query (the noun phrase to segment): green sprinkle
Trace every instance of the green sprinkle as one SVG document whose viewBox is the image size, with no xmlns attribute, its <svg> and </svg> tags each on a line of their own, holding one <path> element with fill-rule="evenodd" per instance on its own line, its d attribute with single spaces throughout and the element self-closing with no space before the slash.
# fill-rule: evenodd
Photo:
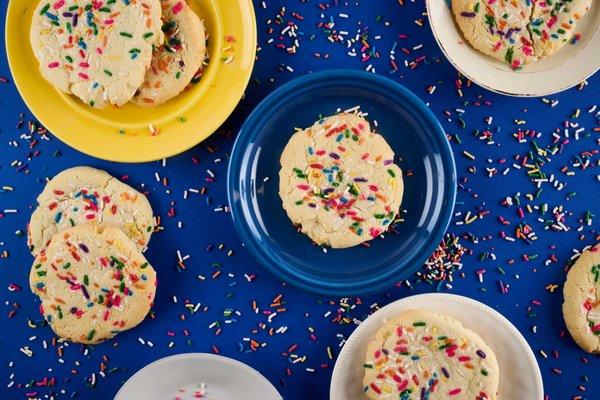
<svg viewBox="0 0 600 400">
<path fill-rule="evenodd" d="M 488 371 L 484 369 L 481 369 L 481 374 L 485 376 L 488 376 Z"/>
<path fill-rule="evenodd" d="M 65 55 L 65 60 L 70 63 L 74 62 L 73 61 L 73 58 L 67 55 L 66 57 Z"/>
<path fill-rule="evenodd" d="M 373 369 L 373 365 L 371 364 L 363 364 L 363 367 L 366 368 Z"/>
<path fill-rule="evenodd" d="M 39 15 L 43 15 L 49 10 L 50 6 L 50 4 L 48 3 L 40 10 Z"/>
<path fill-rule="evenodd" d="M 89 333 L 88 332 L 87 339 L 88 341 L 92 340 L 92 339 L 94 336 L 96 332 L 93 328 Z"/>
<path fill-rule="evenodd" d="M 88 275 L 84 275 L 84 285 L 88 286 L 89 284 L 89 280 Z"/>
<path fill-rule="evenodd" d="M 305 202 L 302 200 L 298 200 L 300 201 L 296 201 L 295 204 L 297 205 L 301 205 Z"/>
<path fill-rule="evenodd" d="M 419 322 L 415 322 L 414 321 L 413 326 L 417 327 L 421 327 L 426 326 L 426 322 L 422 321 L 417 321 Z"/>
<path fill-rule="evenodd" d="M 396 177 L 396 176 L 395 172 L 391 169 L 388 169 L 387 171 L 390 176 L 394 178 Z"/>
<path fill-rule="evenodd" d="M 141 265 L 140 269 L 144 269 L 148 267 L 149 263 L 148 265 L 148 262 L 145 262 L 145 263 Z"/>
<path fill-rule="evenodd" d="M 129 38 L 132 38 L 133 36 L 133 35 L 127 32 L 120 32 L 119 34 L 122 36 Z"/>
<path fill-rule="evenodd" d="M 111 71 L 107 69 L 103 69 L 105 70 L 103 71 L 107 76 L 112 77 L 113 75 Z"/>
<path fill-rule="evenodd" d="M 505 61 L 510 64 L 511 64 L 513 60 L 514 48 L 515 47 L 510 47 L 507 51 L 505 55 Z"/>
<path fill-rule="evenodd" d="M 37 275 L 40 276 L 46 276 L 47 271 L 46 273 L 46 271 L 37 271 Z"/>
<path fill-rule="evenodd" d="M 494 26 L 495 24 L 495 20 L 493 16 L 489 15 L 485 15 L 485 22 L 487 25 Z"/>
<path fill-rule="evenodd" d="M 149 38 L 153 36 L 153 32 L 148 32 L 144 34 L 143 37 L 145 39 Z"/>
<path fill-rule="evenodd" d="M 477 3 L 476 4 L 474 8 L 474 12 L 477 13 L 478 13 L 478 12 L 480 8 L 480 4 L 479 2 Z"/>
<path fill-rule="evenodd" d="M 69 263 L 65 263 L 67 264 L 64 264 L 62 268 L 65 269 L 66 269 L 70 268 L 71 264 Z"/>
</svg>

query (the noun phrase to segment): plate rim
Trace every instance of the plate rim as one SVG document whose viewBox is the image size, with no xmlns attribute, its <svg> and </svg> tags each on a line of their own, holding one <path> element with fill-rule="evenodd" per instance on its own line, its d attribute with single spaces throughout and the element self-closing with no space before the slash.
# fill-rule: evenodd
<svg viewBox="0 0 600 400">
<path fill-rule="evenodd" d="M 71 134 L 65 134 L 61 128 L 55 123 L 51 123 L 51 127 L 39 117 L 42 113 L 38 107 L 31 107 L 33 94 L 24 95 L 28 83 L 19 78 L 19 73 L 15 74 L 18 56 L 13 49 L 12 43 L 16 40 L 11 29 L 14 23 L 8 22 L 19 18 L 19 9 L 16 1 L 8 2 L 6 10 L 4 32 L 4 41 L 7 60 L 11 77 L 19 95 L 25 104 L 26 108 L 52 135 L 71 148 L 79 152 L 92 157 L 108 161 L 124 163 L 139 163 L 150 162 L 175 156 L 184 152 L 196 146 L 214 134 L 227 120 L 233 113 L 239 104 L 250 82 L 255 64 L 257 51 L 257 40 L 258 36 L 256 14 L 252 0 L 233 0 L 240 6 L 249 11 L 242 22 L 241 30 L 247 22 L 251 36 L 243 38 L 244 44 L 242 53 L 245 58 L 232 61 L 245 65 L 249 63 L 249 67 L 244 69 L 244 73 L 240 82 L 240 90 L 229 102 L 224 105 L 226 112 L 220 113 L 213 123 L 214 129 L 210 127 L 205 132 L 194 137 L 194 139 L 178 147 L 163 146 L 158 150 L 151 151 L 131 152 L 124 156 L 115 156 L 104 150 L 99 151 L 93 146 L 86 146 L 75 142 L 71 138 L 65 139 Z M 221 62 L 219 58 L 222 54 L 218 54 L 213 57 L 217 62 Z M 30 47 L 28 35 L 23 44 Z M 189 115 L 193 114 L 193 107 L 188 107 Z M 39 75 L 37 63 L 33 67 Z M 141 135 L 131 135 L 131 137 L 144 137 Z M 35 2 L 28 6 L 35 8 Z M 223 31 L 222 34 L 226 36 L 229 32 Z M 85 126 L 80 126 L 80 130 L 85 130 Z M 40 74 L 39 79 L 46 81 Z M 115 138 L 121 137 L 115 132 Z M 89 118 L 82 116 L 89 123 Z M 219 78 L 217 73 L 215 79 Z M 222 48 L 218 48 L 220 53 Z"/>
<path fill-rule="evenodd" d="M 481 80 L 474 78 L 471 74 L 467 74 L 455 59 L 451 57 L 448 51 L 439 38 L 439 35 L 433 22 L 430 10 L 430 5 L 432 1 L 439 1 L 445 3 L 450 0 L 426 0 L 426 11 L 431 32 L 438 46 L 446 59 L 454 68 L 468 79 L 483 88 L 501 95 L 520 98 L 536 98 L 553 95 L 575 87 L 581 82 L 590 78 L 600 70 L 600 62 L 596 63 L 594 70 L 586 73 L 576 81 L 568 84 L 557 89 L 552 89 L 535 93 L 512 92 L 499 89 L 482 82 Z M 600 27 L 597 27 L 593 34 L 593 37 L 600 35 Z M 456 24 L 453 19 L 453 24 L 456 29 Z M 462 32 L 458 33 L 462 38 Z M 489 57 L 482 53 L 483 56 Z"/>
<path fill-rule="evenodd" d="M 123 396 L 122 392 L 126 385 L 135 378 L 142 374 L 144 371 L 163 363 L 167 363 L 171 361 L 175 361 L 183 359 L 212 360 L 217 360 L 243 369 L 262 381 L 272 388 L 274 392 L 278 394 L 280 399 L 282 399 L 281 395 L 275 387 L 267 378 L 254 368 L 242 362 L 232 358 L 210 353 L 194 352 L 187 353 L 181 353 L 163 357 L 156 360 L 146 365 L 137 371 L 124 382 L 115 395 L 115 400 L 118 400 L 120 395 Z"/>
<path fill-rule="evenodd" d="M 383 76 L 359 70 L 349 69 L 328 69 L 317 72 L 310 73 L 294 79 L 281 86 L 272 92 L 258 104 L 239 130 L 231 152 L 227 176 L 227 195 L 235 228 L 245 247 L 258 263 L 281 280 L 301 289 L 314 294 L 334 296 L 365 295 L 377 293 L 392 287 L 393 282 L 386 280 L 379 280 L 376 285 L 369 287 L 358 284 L 348 290 L 347 283 L 339 284 L 315 285 L 308 280 L 285 273 L 286 269 L 280 268 L 272 258 L 265 255 L 255 237 L 251 232 L 245 214 L 241 209 L 242 199 L 235 200 L 235 194 L 238 190 L 241 173 L 240 167 L 243 162 L 243 154 L 247 144 L 252 143 L 253 136 L 249 127 L 254 124 L 254 120 L 259 119 L 263 109 L 268 107 L 274 100 L 297 87 L 317 81 L 341 77 L 346 79 L 350 77 L 363 80 L 368 79 L 374 84 L 381 84 L 392 88 L 399 92 L 421 112 L 423 118 L 436 128 L 436 137 L 439 142 L 440 149 L 445 155 L 442 160 L 444 167 L 448 172 L 443 186 L 449 198 L 448 206 L 442 211 L 427 245 L 423 247 L 420 251 L 428 255 L 423 258 L 423 263 L 435 249 L 443 237 L 451 221 L 455 205 L 457 190 L 457 172 L 453 151 L 443 128 L 431 109 L 414 93 L 399 83 Z M 418 267 L 410 270 L 412 274 Z"/>
<path fill-rule="evenodd" d="M 424 303 L 428 300 L 441 302 L 446 301 L 455 302 L 464 304 L 467 303 L 484 313 L 501 322 L 504 327 L 508 330 L 517 341 L 520 346 L 524 349 L 530 365 L 535 366 L 533 370 L 535 377 L 535 383 L 537 390 L 541 396 L 538 400 L 543 400 L 544 393 L 543 380 L 540 368 L 531 347 L 523 335 L 510 320 L 496 310 L 484 303 L 466 296 L 450 293 L 425 293 L 409 296 L 395 300 L 381 308 L 361 322 L 350 335 L 339 353 L 331 375 L 329 399 L 334 399 L 338 385 L 334 386 L 334 380 L 340 373 L 341 366 L 339 360 L 343 357 L 347 358 L 346 354 L 350 351 L 349 343 L 357 341 L 360 334 L 361 327 L 369 318 L 378 318 L 376 314 L 383 315 L 389 310 L 402 303 L 412 301 L 420 301 Z"/>
</svg>

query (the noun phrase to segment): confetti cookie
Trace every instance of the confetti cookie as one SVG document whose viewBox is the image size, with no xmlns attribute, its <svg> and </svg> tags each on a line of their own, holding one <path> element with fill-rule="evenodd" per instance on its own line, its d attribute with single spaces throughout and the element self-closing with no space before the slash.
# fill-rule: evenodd
<svg viewBox="0 0 600 400">
<path fill-rule="evenodd" d="M 527 63 L 531 63 L 555 53 L 573 37 L 576 24 L 589 10 L 592 0 L 491 0 L 487 1 L 477 0 L 452 0 L 452 9 L 456 20 L 463 34 L 473 47 L 484 53 L 507 63 L 514 69 L 520 69 Z"/>
<path fill-rule="evenodd" d="M 524 64 L 535 60 L 533 45 L 529 31 L 528 26 L 532 12 L 532 5 L 530 0 L 492 0 L 488 1 L 476 0 L 452 0 L 452 10 L 458 25 L 468 42 L 476 49 L 490 56 L 507 63 L 514 69 L 522 68 Z"/>
<path fill-rule="evenodd" d="M 35 57 L 39 60 L 41 75 L 54 86 L 63 92 L 75 95 L 87 104 L 96 108 L 102 108 L 109 104 L 120 106 L 132 99 L 137 89 L 142 83 L 151 62 L 153 45 L 161 44 L 163 40 L 160 17 L 161 11 L 159 0 L 51 0 L 41 0 L 34 13 L 30 34 L 30 41 Z"/>
<path fill-rule="evenodd" d="M 61 172 L 48 182 L 45 188 L 37 199 L 39 205 L 32 215 L 28 228 L 28 245 L 34 256 L 47 245 L 54 234 L 58 232 L 76 225 L 86 224 L 99 225 L 110 225 L 120 227 L 135 243 L 140 250 L 145 249 L 149 241 L 154 228 L 153 212 L 149 202 L 145 196 L 107 173 L 90 167 L 74 167 Z"/>
<path fill-rule="evenodd" d="M 569 271 L 563 291 L 564 295 L 563 314 L 568 329 L 575 342 L 584 350 L 591 353 L 600 353 L 600 244 L 583 252 Z"/>
<path fill-rule="evenodd" d="M 139 251 L 134 243 L 117 227 L 106 227 L 90 225 L 81 225 L 62 231 L 53 237 L 48 247 L 40 252 L 36 258 L 30 273 L 30 288 L 42 301 L 40 311 L 55 333 L 65 339 L 81 343 L 95 344 L 113 337 L 118 333 L 135 327 L 144 319 L 151 307 L 156 292 L 156 273 Z"/>
<path fill-rule="evenodd" d="M 202 67 L 207 55 L 205 29 L 203 23 L 189 6 L 182 0 L 161 0 L 163 25 L 162 29 L 165 35 L 165 43 L 154 50 L 150 69 L 147 72 L 144 82 L 137 92 L 133 102 L 141 106 L 150 107 L 156 106 L 165 102 L 176 96 L 188 86 L 196 74 Z"/>
<path fill-rule="evenodd" d="M 344 248 L 354 246 L 374 238 L 385 232 L 398 213 L 403 193 L 402 171 L 393 161 L 394 153 L 382 136 L 371 131 L 369 123 L 363 118 L 357 115 L 345 113 L 322 119 L 309 128 L 297 131 L 290 139 L 281 156 L 279 192 L 285 210 L 294 224 L 301 226 L 301 230 L 319 245 L 328 245 L 334 248 Z"/>
<path fill-rule="evenodd" d="M 375 400 L 386 399 L 413 400 L 423 399 L 434 400 L 497 400 L 499 376 L 499 367 L 494 353 L 477 334 L 463 327 L 459 321 L 447 316 L 420 310 L 411 310 L 386 323 L 377 333 L 375 337 L 368 345 L 364 367 L 365 374 L 363 379 L 364 389 L 368 397 Z"/>
<path fill-rule="evenodd" d="M 588 11 L 591 6 L 592 0 L 562 0 L 548 1 L 538 0 L 534 2 L 530 31 L 532 35 L 534 51 L 538 58 L 544 58 L 553 54 L 562 48 L 565 44 L 569 42 L 575 33 L 574 31 L 577 23 Z"/>
</svg>

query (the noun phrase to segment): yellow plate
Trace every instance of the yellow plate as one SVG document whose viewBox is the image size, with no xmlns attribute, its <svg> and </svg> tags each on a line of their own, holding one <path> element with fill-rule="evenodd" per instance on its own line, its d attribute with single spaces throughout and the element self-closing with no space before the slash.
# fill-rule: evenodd
<svg viewBox="0 0 600 400">
<path fill-rule="evenodd" d="M 147 109 L 131 104 L 119 108 L 111 106 L 100 110 L 90 108 L 74 96 L 64 94 L 53 88 L 41 75 L 29 42 L 29 33 L 32 17 L 37 1 L 27 0 L 11 0 L 8 5 L 6 29 L 6 45 L 9 64 L 16 86 L 30 110 L 49 130 L 67 144 L 86 154 L 108 160 L 122 162 L 142 162 L 155 160 L 181 153 L 205 139 L 218 129 L 238 104 L 249 81 L 256 55 L 256 24 L 252 0 L 188 0 L 190 5 L 204 21 L 209 35 L 209 47 L 210 62 L 199 83 L 192 85 L 176 98 L 162 105 Z"/>
</svg>

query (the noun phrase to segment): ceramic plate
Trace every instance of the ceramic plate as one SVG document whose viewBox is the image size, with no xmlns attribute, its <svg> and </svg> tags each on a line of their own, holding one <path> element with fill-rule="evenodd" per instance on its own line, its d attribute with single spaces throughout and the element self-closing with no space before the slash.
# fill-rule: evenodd
<svg viewBox="0 0 600 400">
<path fill-rule="evenodd" d="M 278 392 L 260 373 L 243 363 L 224 357 L 211 354 L 199 353 L 191 353 L 167 357 L 154 362 L 145 367 L 130 378 L 119 391 L 114 400 L 184 400 L 201 399 L 236 400 L 242 399 L 249 400 L 283 400 Z M 201 393 L 205 397 L 199 397 Z"/>
<path fill-rule="evenodd" d="M 140 162 L 160 159 L 183 152 L 208 137 L 222 124 L 235 108 L 243 94 L 249 80 L 255 59 L 256 43 L 256 24 L 251 0 L 189 0 L 189 4 L 204 21 L 209 35 L 208 49 L 211 60 L 200 81 L 169 102 L 149 110 L 132 104 L 127 104 L 120 108 L 110 106 L 100 110 L 90 108 L 74 96 L 64 94 L 56 90 L 42 77 L 28 40 L 33 11 L 37 5 L 37 0 L 11 0 L 8 5 L 6 29 L 6 45 L 9 64 L 16 86 L 30 110 L 49 130 L 67 144 L 80 151 L 99 158 L 122 162 Z M 232 62 L 223 63 L 228 57 Z"/>
<path fill-rule="evenodd" d="M 481 53 L 473 48 L 467 43 L 455 22 L 450 5 L 450 0 L 427 0 L 427 10 L 432 31 L 440 47 L 450 62 L 462 73 L 472 81 L 485 88 L 501 94 L 516 96 L 545 96 L 565 90 L 576 85 L 596 72 L 600 67 L 600 58 L 597 54 L 600 50 L 600 2 L 594 0 L 590 10 L 576 26 L 575 32 L 581 34 L 581 39 L 575 45 L 567 44 L 557 53 L 548 58 L 526 66 L 521 71 L 513 71 L 508 65 Z"/>
<path fill-rule="evenodd" d="M 275 91 L 260 104 L 246 121 L 236 139 L 230 160 L 228 178 L 228 195 L 235 226 L 248 250 L 260 263 L 286 282 L 316 293 L 331 295 L 353 295 L 377 292 L 391 286 L 419 268 L 439 243 L 449 222 L 454 204 L 456 188 L 456 175 L 452 152 L 441 127 L 429 109 L 414 95 L 396 82 L 383 77 L 359 71 L 334 70 L 307 75 L 291 82 Z M 412 170 L 412 176 L 404 178 L 405 191 L 402 205 L 405 222 L 396 225 L 397 234 L 387 233 L 385 237 L 372 240 L 369 248 L 358 246 L 346 249 L 328 249 L 326 253 L 306 236 L 296 231 L 284 210 L 278 193 L 280 156 L 295 127 L 309 127 L 322 115 L 334 115 L 338 109 L 345 110 L 356 106 L 368 114 L 367 118 L 385 138 L 394 151 L 400 167 L 405 171 Z"/>
<path fill-rule="evenodd" d="M 386 320 L 393 318 L 404 311 L 412 309 L 423 309 L 448 315 L 457 319 L 467 328 L 477 333 L 494 351 L 498 360 L 500 372 L 499 391 L 498 399 L 542 400 L 544 396 L 541 374 L 533 352 L 520 332 L 502 315 L 480 302 L 462 296 L 435 293 L 412 296 L 394 302 L 384 307 L 362 322 L 349 338 L 339 355 L 334 368 L 330 390 L 330 400 L 368 400 L 363 391 L 362 383 L 366 348 L 369 342 Z M 529 394 L 525 399 L 523 393 Z"/>
</svg>

